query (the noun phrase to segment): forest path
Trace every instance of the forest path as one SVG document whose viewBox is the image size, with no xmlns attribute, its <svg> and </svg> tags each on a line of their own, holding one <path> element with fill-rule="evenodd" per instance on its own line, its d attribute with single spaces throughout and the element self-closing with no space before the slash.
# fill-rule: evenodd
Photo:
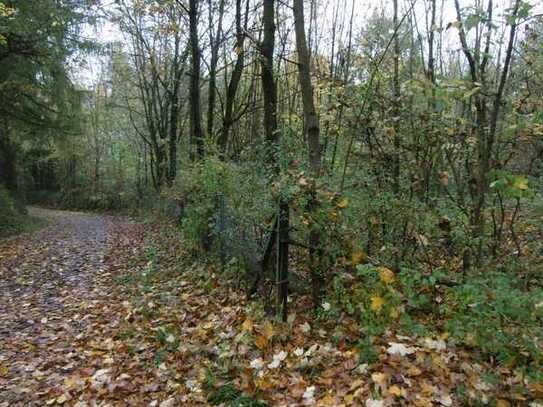
<svg viewBox="0 0 543 407">
<path fill-rule="evenodd" d="M 527 382 L 523 372 L 482 361 L 480 354 L 449 341 L 447 336 L 404 336 L 392 331 L 384 333 L 376 345 L 364 344 L 360 323 L 345 315 L 339 324 L 335 317 L 313 318 L 309 301 L 293 304 L 288 323 L 275 322 L 247 301 L 246 295 L 210 265 L 191 255 L 174 224 L 156 222 L 144 225 L 113 217 L 32 208 L 32 215 L 50 218 L 52 225 L 39 231 L 0 241 L 0 407 L 21 406 L 103 407 L 132 406 L 160 407 L 226 405 L 263 406 L 258 400 L 265 400 L 269 406 L 460 406 L 476 404 L 475 400 L 488 400 L 502 406 L 541 406 L 540 402 L 529 403 L 529 398 L 541 400 L 543 396 L 541 382 Z M 498 369 L 491 382 L 485 378 Z"/>
<path fill-rule="evenodd" d="M 143 233 L 141 225 L 116 217 L 34 208 L 30 208 L 31 215 L 48 219 L 51 225 L 35 232 L 0 241 L 0 406 L 17 405 L 45 405 L 44 401 L 55 400 L 55 391 L 77 367 L 92 365 L 93 353 L 86 350 L 89 339 L 98 341 L 118 325 L 118 314 L 114 310 L 122 306 L 113 278 L 116 269 L 123 266 L 123 257 L 136 255 L 141 247 Z"/>
</svg>

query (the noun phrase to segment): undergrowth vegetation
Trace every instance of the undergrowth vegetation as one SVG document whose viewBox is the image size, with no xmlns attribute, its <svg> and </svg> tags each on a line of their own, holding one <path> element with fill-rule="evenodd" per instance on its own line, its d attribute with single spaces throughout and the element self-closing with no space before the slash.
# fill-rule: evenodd
<svg viewBox="0 0 543 407">
<path fill-rule="evenodd" d="M 22 204 L 12 197 L 12 195 L 4 188 L 0 184 L 0 238 L 3 238 L 19 234 L 25 232 L 29 232 L 46 225 L 46 221 L 42 219 L 28 216 L 26 209 Z"/>
<path fill-rule="evenodd" d="M 317 188 L 319 211 L 308 215 L 306 211 L 309 189 L 303 168 L 291 172 L 270 192 L 289 197 L 293 216 L 291 238 L 293 243 L 289 301 L 296 302 L 296 298 L 310 299 L 310 286 L 306 247 L 295 243 L 306 242 L 311 227 L 317 227 L 322 236 L 324 249 L 318 267 L 327 284 L 323 298 L 316 311 L 318 318 L 338 321 L 338 330 L 344 317 L 354 318 L 360 325 L 361 357 L 371 359 L 373 342 L 390 332 L 408 336 L 444 338 L 451 345 L 473 350 L 480 360 L 513 370 L 518 369 L 534 380 L 541 380 L 543 324 L 542 243 L 537 238 L 543 225 L 531 215 L 515 226 L 523 236 L 521 242 L 514 242 L 512 236 L 496 253 L 496 258 L 481 267 L 465 270 L 462 265 L 464 250 L 475 243 L 469 241 L 469 224 L 461 211 L 449 202 L 448 197 L 436 197 L 429 207 L 417 201 L 402 201 L 369 188 L 339 196 L 326 188 L 333 180 L 321 182 Z M 200 260 L 203 256 L 213 261 L 224 279 L 249 291 L 256 273 L 262 272 L 260 261 L 272 227 L 273 208 L 269 206 L 270 193 L 266 193 L 266 174 L 251 166 L 242 166 L 209 158 L 182 173 L 177 197 L 186 196 L 180 227 L 187 245 Z M 541 196 L 517 195 L 522 203 L 536 214 Z M 270 289 L 260 299 L 265 307 L 273 303 Z M 398 242 L 400 231 L 407 228 L 409 232 Z M 508 199 L 513 203 L 517 193 L 512 189 Z M 521 245 L 522 256 L 515 250 L 517 243 Z M 265 277 L 274 282 L 273 272 Z"/>
<path fill-rule="evenodd" d="M 342 270 L 337 267 L 319 308 L 313 312 L 310 296 L 294 286 L 289 298 L 291 311 L 286 322 L 270 319 L 265 300 L 249 301 L 239 286 L 239 278 L 246 273 L 234 260 L 221 267 L 220 258 L 213 255 L 204 258 L 200 250 L 188 245 L 178 237 L 180 227 L 168 222 L 147 232 L 146 248 L 140 260 L 134 261 L 138 271 L 122 275 L 123 284 L 132 292 L 119 339 L 135 360 L 150 372 L 157 371 L 175 378 L 179 399 L 186 403 L 233 406 L 269 406 L 287 402 L 299 405 L 338 405 L 339 401 L 351 400 L 345 405 L 358 405 L 366 400 L 386 400 L 390 403 L 412 400 L 422 405 L 433 402 L 443 405 L 497 405 L 509 400 L 518 405 L 536 405 L 541 396 L 541 353 L 538 340 L 541 336 L 543 297 L 541 287 L 526 288 L 517 278 L 502 272 L 472 273 L 455 282 L 443 271 L 428 272 L 405 268 L 398 273 L 355 256 Z M 402 380 L 395 377 L 394 371 L 404 371 Z M 303 279 L 296 284 L 306 285 Z"/>
</svg>

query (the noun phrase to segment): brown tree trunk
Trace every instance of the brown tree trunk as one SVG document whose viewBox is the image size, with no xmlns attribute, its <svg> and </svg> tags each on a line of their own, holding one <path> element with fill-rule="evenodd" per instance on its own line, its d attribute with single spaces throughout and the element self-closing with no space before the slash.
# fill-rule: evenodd
<svg viewBox="0 0 543 407">
<path fill-rule="evenodd" d="M 393 99 L 394 97 L 393 108 L 394 114 L 393 119 L 394 137 L 393 142 L 394 146 L 393 157 L 393 190 L 395 194 L 399 194 L 400 184 L 400 131 L 399 133 L 400 97 L 399 70 L 399 56 L 400 52 L 399 35 L 395 35 L 394 38 L 393 74 Z M 397 30 L 399 25 L 398 10 L 398 0 L 393 0 L 393 7 L 394 11 L 393 20 L 393 25 Z"/>
<path fill-rule="evenodd" d="M 213 25 L 212 0 L 209 0 L 209 30 L 211 53 L 211 57 L 209 75 L 209 91 L 207 118 L 207 133 L 209 138 L 213 137 L 215 104 L 216 98 L 216 74 L 219 57 L 219 53 L 222 37 L 222 24 L 224 12 L 224 8 L 225 0 L 220 0 L 219 7 L 219 12 L 216 35 L 213 34 Z"/>
<path fill-rule="evenodd" d="M 477 152 L 477 170 L 475 176 L 475 189 L 473 199 L 471 224 L 473 237 L 480 241 L 477 245 L 477 264 L 481 264 L 483 255 L 482 246 L 482 238 L 484 237 L 486 220 L 484 214 L 489 181 L 487 177 L 492 168 L 493 149 L 497 127 L 498 118 L 504 90 L 512 57 L 517 26 L 516 18 L 522 1 L 516 0 L 513 7 L 511 15 L 514 21 L 511 25 L 510 36 L 506 51 L 506 55 L 497 90 L 494 97 L 490 119 L 488 118 L 486 97 L 478 92 L 472 97 L 476 110 Z M 474 55 L 467 42 L 466 32 L 461 25 L 459 29 L 459 36 L 463 51 L 468 61 L 473 86 L 481 86 L 486 93 L 489 89 L 484 89 L 486 85 L 486 68 L 488 61 L 491 36 L 493 1 L 489 0 L 487 12 L 487 32 L 485 52 L 481 63 L 477 56 L 480 52 L 477 48 Z M 458 21 L 462 22 L 461 11 L 459 1 L 455 0 L 455 7 Z"/>
<path fill-rule="evenodd" d="M 260 50 L 262 55 L 261 66 L 262 84 L 264 104 L 264 126 L 266 141 L 271 144 L 278 143 L 277 124 L 277 87 L 274 76 L 273 67 L 273 56 L 275 44 L 275 0 L 263 0 L 263 19 L 264 31 L 263 39 L 260 45 Z"/>
<path fill-rule="evenodd" d="M 270 158 L 275 174 L 279 173 L 275 152 L 279 139 L 277 120 L 277 86 L 274 75 L 273 62 L 275 43 L 275 0 L 263 0 L 263 39 L 260 45 L 260 49 L 262 56 L 261 66 L 262 72 L 262 84 L 264 103 L 264 127 L 266 140 L 270 148 Z M 289 204 L 284 199 L 280 199 L 278 205 L 278 223 L 277 238 L 278 252 L 276 262 L 277 310 L 281 309 L 283 321 L 287 320 L 287 306 L 289 277 L 288 272 L 289 232 Z"/>
<path fill-rule="evenodd" d="M 311 83 L 310 66 L 310 57 L 306 39 L 304 17 L 303 0 L 293 0 L 293 10 L 295 23 L 296 43 L 298 55 L 298 66 L 299 80 L 301 88 L 304 117 L 304 129 L 307 134 L 307 138 L 309 150 L 309 159 L 312 176 L 315 180 L 320 176 L 321 165 L 320 127 L 314 103 L 313 87 Z M 312 273 L 313 301 L 316 309 L 320 303 L 321 291 L 323 283 L 322 271 L 319 266 L 316 258 L 321 238 L 319 231 L 313 226 L 309 234 L 310 260 L 310 268 Z M 311 197 L 309 205 L 309 210 L 313 212 L 317 211 L 318 203 L 316 199 L 315 182 L 312 183 Z"/>
<path fill-rule="evenodd" d="M 294 0 L 293 8 L 294 12 L 296 39 L 296 44 L 298 55 L 298 70 L 302 96 L 302 100 L 304 116 L 304 125 L 307 136 L 309 151 L 310 166 L 314 176 L 320 176 L 321 166 L 320 126 L 315 107 L 313 95 L 313 88 L 311 83 L 310 66 L 310 57 L 307 45 L 304 20 L 303 0 Z"/>
<path fill-rule="evenodd" d="M 191 66 L 190 91 L 191 101 L 190 99 L 191 127 L 192 135 L 196 149 L 196 157 L 200 159 L 204 157 L 204 142 L 201 121 L 200 81 L 200 53 L 198 37 L 198 9 L 197 11 L 198 0 L 189 0 L 189 19 L 190 33 L 191 59 Z"/>
<path fill-rule="evenodd" d="M 181 78 L 180 73 L 181 71 L 179 58 L 180 44 L 180 35 L 176 33 L 174 50 L 173 73 L 173 86 L 171 98 L 170 114 L 169 143 L 169 162 L 168 181 L 171 186 L 176 176 L 177 170 L 177 148 L 179 112 L 179 94 Z"/>
<path fill-rule="evenodd" d="M 241 22 L 241 0 L 236 0 L 236 49 L 237 57 L 228 86 L 226 93 L 225 109 L 222 128 L 218 141 L 218 145 L 221 152 L 225 153 L 227 148 L 230 128 L 233 124 L 234 120 L 233 116 L 235 99 L 243 71 L 245 58 L 244 45 L 245 36 L 243 32 L 243 28 Z M 247 24 L 249 8 L 249 1 L 245 4 L 247 5 L 245 17 L 245 28 Z"/>
</svg>

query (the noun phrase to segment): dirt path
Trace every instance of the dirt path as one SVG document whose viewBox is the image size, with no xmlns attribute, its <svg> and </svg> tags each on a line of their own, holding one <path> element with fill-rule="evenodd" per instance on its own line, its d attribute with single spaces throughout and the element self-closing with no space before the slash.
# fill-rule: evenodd
<svg viewBox="0 0 543 407">
<path fill-rule="evenodd" d="M 120 246 L 130 247 L 135 255 L 139 249 L 138 244 L 133 244 L 134 240 L 141 242 L 142 232 L 139 225 L 113 217 L 31 208 L 31 215 L 47 218 L 52 223 L 44 229 L 0 242 L 0 406 L 20 405 L 25 406 L 55 404 L 57 391 L 74 370 L 91 365 L 95 355 L 87 349 L 88 341 L 98 338 L 118 326 L 118 313 L 113 312 L 116 307 L 123 307 L 113 280 L 114 273 L 126 251 L 120 257 L 114 254 Z M 103 322 L 104 315 L 111 315 L 109 319 Z"/>
<path fill-rule="evenodd" d="M 287 323 L 275 323 L 253 304 L 247 303 L 246 295 L 216 271 L 213 266 L 191 256 L 173 224 L 151 224 L 143 225 L 112 217 L 33 209 L 31 214 L 51 219 L 51 226 L 36 232 L 0 242 L 0 407 L 33 406 L 115 407 L 119 406 L 190 407 L 215 405 L 260 406 L 457 406 L 486 404 L 485 400 L 503 406 L 542 406 L 543 384 L 526 378 L 522 371 L 481 361 L 480 355 L 443 337 L 404 336 L 392 331 L 385 333 L 376 345 L 365 345 L 361 340 L 361 326 L 349 316 L 342 316 L 340 325 L 330 316 L 319 320 L 312 317 L 311 304 L 302 298 L 291 306 L 293 311 Z"/>
</svg>

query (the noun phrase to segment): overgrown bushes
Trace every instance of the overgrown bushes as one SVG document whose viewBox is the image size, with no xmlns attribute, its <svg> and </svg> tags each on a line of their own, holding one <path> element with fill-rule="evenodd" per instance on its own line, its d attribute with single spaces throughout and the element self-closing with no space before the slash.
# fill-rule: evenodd
<svg viewBox="0 0 543 407">
<path fill-rule="evenodd" d="M 361 331 L 361 354 L 371 358 L 372 338 L 378 338 L 391 329 L 408 336 L 447 336 L 449 343 L 478 349 L 481 358 L 521 366 L 533 377 L 542 362 L 543 290 L 540 279 L 542 266 L 538 256 L 542 245 L 533 238 L 542 225 L 532 215 L 529 223 L 512 224 L 522 230 L 522 257 L 518 257 L 510 228 L 516 196 L 505 196 L 507 232 L 492 260 L 479 267 L 463 268 L 463 252 L 475 248 L 476 242 L 470 240 L 469 217 L 445 194 L 436 194 L 429 203 L 417 198 L 401 199 L 393 194 L 381 191 L 377 179 L 361 170 L 356 176 L 360 181 L 360 188 L 352 188 L 340 195 L 327 186 L 338 184 L 336 179 L 311 180 L 302 168 L 290 168 L 274 183 L 270 183 L 265 173 L 257 164 L 225 162 L 210 156 L 182 172 L 178 184 L 165 194 L 183 202 L 181 229 L 185 241 L 202 260 L 203 256 L 222 262 L 223 278 L 240 281 L 260 267 L 259 262 L 272 231 L 272 221 L 278 194 L 289 200 L 291 211 L 291 302 L 310 291 L 308 248 L 306 244 L 311 227 L 320 231 L 322 245 L 317 263 L 326 283 L 326 309 L 319 307 L 324 318 L 340 319 L 346 314 L 358 320 Z M 521 180 L 520 189 L 512 182 L 505 186 L 521 191 L 522 204 L 533 214 L 541 209 L 539 194 L 526 196 L 525 180 L 512 177 L 512 181 Z M 310 190 L 315 190 L 319 206 L 317 211 L 308 214 L 307 207 Z M 490 247 L 494 224 L 488 223 L 485 246 Z M 272 284 L 275 276 L 267 276 Z M 538 180 L 529 181 L 536 187 Z"/>
<path fill-rule="evenodd" d="M 240 165 L 224 162 L 210 156 L 180 173 L 178 181 L 166 194 L 183 203 L 182 230 L 186 243 L 198 252 L 207 251 L 224 262 L 235 261 L 242 264 L 246 270 L 254 269 L 264 243 L 268 235 L 269 223 L 273 213 L 273 201 L 266 187 L 266 179 L 261 167 L 255 164 Z"/>
<path fill-rule="evenodd" d="M 543 362 L 543 350 L 539 342 L 543 334 L 543 288 L 539 285 L 526 290 L 515 274 L 500 272 L 492 272 L 473 275 L 464 282 L 450 282 L 444 269 L 430 274 L 406 268 L 396 275 L 390 269 L 367 264 L 358 266 L 354 274 L 340 274 L 335 279 L 328 299 L 332 305 L 327 312 L 328 317 L 337 318 L 339 313 L 344 312 L 358 320 L 365 337 L 378 338 L 387 330 L 394 329 L 403 335 L 446 336 L 449 343 L 479 349 L 483 359 L 491 358 L 502 365 L 523 366 L 528 374 L 533 377 L 540 375 L 540 367 Z"/>
</svg>

